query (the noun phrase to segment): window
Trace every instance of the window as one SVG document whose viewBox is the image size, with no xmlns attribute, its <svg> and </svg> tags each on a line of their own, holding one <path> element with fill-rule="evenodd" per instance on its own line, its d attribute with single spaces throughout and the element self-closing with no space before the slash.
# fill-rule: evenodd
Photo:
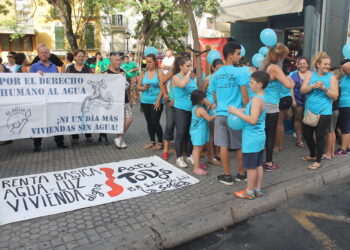
<svg viewBox="0 0 350 250">
<path fill-rule="evenodd" d="M 112 14 L 112 25 L 119 26 L 123 26 L 123 15 L 118 14 L 114 14 L 113 16 Z"/>
<path fill-rule="evenodd" d="M 31 51 L 33 50 L 32 37 L 30 36 L 25 36 L 23 39 L 23 50 L 26 51 Z"/>
<path fill-rule="evenodd" d="M 86 45 L 86 49 L 94 49 L 95 47 L 95 40 L 94 42 L 95 36 L 95 29 L 94 25 L 90 24 L 88 24 L 86 30 L 85 37 Z"/>
<path fill-rule="evenodd" d="M 10 51 L 10 37 L 8 35 L 5 35 L 1 36 L 1 42 L 2 50 L 5 51 Z"/>
<path fill-rule="evenodd" d="M 15 51 L 20 51 L 21 49 L 21 42 L 20 38 L 13 40 L 13 47 Z"/>
<path fill-rule="evenodd" d="M 63 26 L 55 26 L 55 46 L 56 50 L 63 50 L 64 48 L 64 30 Z"/>
</svg>

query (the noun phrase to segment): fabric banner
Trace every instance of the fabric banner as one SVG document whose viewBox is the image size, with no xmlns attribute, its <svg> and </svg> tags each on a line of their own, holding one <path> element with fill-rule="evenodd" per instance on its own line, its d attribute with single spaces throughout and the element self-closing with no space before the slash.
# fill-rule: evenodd
<svg viewBox="0 0 350 250">
<path fill-rule="evenodd" d="M 126 80 L 124 76 L 115 74 L 58 74 L 48 73 L 43 75 L 30 73 L 2 73 L 0 76 L 0 141 L 23 138 L 46 137 L 56 135 L 61 135 L 87 133 L 122 133 L 124 121 L 124 104 Z"/>
<path fill-rule="evenodd" d="M 223 61 L 224 60 L 223 53 L 222 55 L 222 50 L 224 46 L 227 42 L 227 38 L 223 37 L 219 38 L 199 38 L 200 46 L 200 50 L 203 51 L 207 49 L 209 46 L 212 50 L 216 50 L 219 51 L 222 56 Z M 207 53 L 205 53 L 201 55 L 202 71 L 205 72 L 207 61 L 206 59 Z"/>
<path fill-rule="evenodd" d="M 62 171 L 0 179 L 0 225 L 74 210 L 146 195 L 175 189 L 195 184 L 199 182 L 199 180 L 180 170 L 167 162 L 156 156 L 129 160 Z"/>
</svg>

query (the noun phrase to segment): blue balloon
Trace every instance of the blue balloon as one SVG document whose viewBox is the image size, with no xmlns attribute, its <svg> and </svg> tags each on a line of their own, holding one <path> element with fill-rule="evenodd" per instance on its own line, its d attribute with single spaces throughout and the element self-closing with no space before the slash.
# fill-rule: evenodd
<svg viewBox="0 0 350 250">
<path fill-rule="evenodd" d="M 261 63 L 264 59 L 264 56 L 260 54 L 254 54 L 253 58 L 252 56 L 252 61 L 253 65 L 257 68 L 259 68 L 259 67 Z"/>
<path fill-rule="evenodd" d="M 242 130 L 245 124 L 244 120 L 243 120 L 237 116 L 231 113 L 230 112 L 227 119 L 227 123 L 230 128 L 234 130 Z"/>
<path fill-rule="evenodd" d="M 347 59 L 350 59 L 350 43 L 348 43 L 344 45 L 342 49 L 343 56 Z"/>
<path fill-rule="evenodd" d="M 277 36 L 274 30 L 270 29 L 271 28 L 267 28 L 263 30 L 262 30 L 260 34 L 260 39 L 263 44 L 270 47 L 276 45 L 277 41 Z"/>
<path fill-rule="evenodd" d="M 259 50 L 259 54 L 264 55 L 262 56 L 266 56 L 268 53 L 269 49 L 266 47 L 261 47 Z"/>
<path fill-rule="evenodd" d="M 216 50 L 212 50 L 208 53 L 207 58 L 207 60 L 209 64 L 213 64 L 213 62 L 217 59 L 222 59 L 220 52 Z"/>
<path fill-rule="evenodd" d="M 243 45 L 239 45 L 241 46 L 241 52 L 240 54 L 243 58 L 245 56 L 246 52 L 245 47 Z"/>
<path fill-rule="evenodd" d="M 147 47 L 144 52 L 144 56 L 146 57 L 151 54 L 154 54 L 157 58 L 158 54 L 158 50 L 154 47 L 150 46 L 151 47 Z"/>
</svg>

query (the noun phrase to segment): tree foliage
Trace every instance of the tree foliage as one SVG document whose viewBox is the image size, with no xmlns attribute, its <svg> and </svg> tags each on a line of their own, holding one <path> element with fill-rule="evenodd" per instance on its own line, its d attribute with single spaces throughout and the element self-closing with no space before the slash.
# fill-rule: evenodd
<svg viewBox="0 0 350 250">
<path fill-rule="evenodd" d="M 165 47 L 170 48 L 177 52 L 185 51 L 185 37 L 187 36 L 189 27 L 186 17 L 182 11 L 177 7 L 172 10 L 167 14 L 159 25 L 155 27 L 154 31 L 151 34 L 145 44 L 147 46 L 154 46 L 160 49 L 164 49 Z M 143 20 L 140 20 L 137 26 L 135 31 L 137 37 L 140 30 L 142 24 Z"/>
<path fill-rule="evenodd" d="M 9 11 L 8 7 L 11 7 L 12 6 L 12 2 L 10 0 L 6 0 L 2 3 L 0 3 L 0 14 L 6 15 L 10 12 Z"/>
</svg>

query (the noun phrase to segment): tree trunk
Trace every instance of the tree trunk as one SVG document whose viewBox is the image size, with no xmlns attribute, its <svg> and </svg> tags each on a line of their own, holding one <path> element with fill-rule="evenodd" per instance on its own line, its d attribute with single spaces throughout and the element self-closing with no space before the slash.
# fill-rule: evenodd
<svg viewBox="0 0 350 250">
<path fill-rule="evenodd" d="M 64 27 L 64 28 L 68 42 L 72 51 L 79 49 L 76 37 L 73 31 L 72 20 L 72 8 L 70 4 L 67 0 L 47 0 L 47 2 L 53 6 L 57 12 L 58 15 Z"/>
<path fill-rule="evenodd" d="M 143 52 L 145 47 L 146 39 L 145 34 L 140 34 L 140 35 L 137 39 L 136 50 L 135 57 L 135 61 L 140 68 L 141 68 L 142 64 Z"/>
<path fill-rule="evenodd" d="M 193 49 L 197 51 L 200 51 L 200 45 L 199 40 L 198 31 L 194 15 L 192 9 L 190 0 L 180 0 L 180 6 L 181 8 L 187 16 L 189 21 L 190 26 L 193 39 L 194 48 Z M 202 88 L 201 87 L 203 83 L 202 77 L 201 56 L 195 56 L 196 66 L 196 70 L 197 82 L 198 88 Z"/>
</svg>

